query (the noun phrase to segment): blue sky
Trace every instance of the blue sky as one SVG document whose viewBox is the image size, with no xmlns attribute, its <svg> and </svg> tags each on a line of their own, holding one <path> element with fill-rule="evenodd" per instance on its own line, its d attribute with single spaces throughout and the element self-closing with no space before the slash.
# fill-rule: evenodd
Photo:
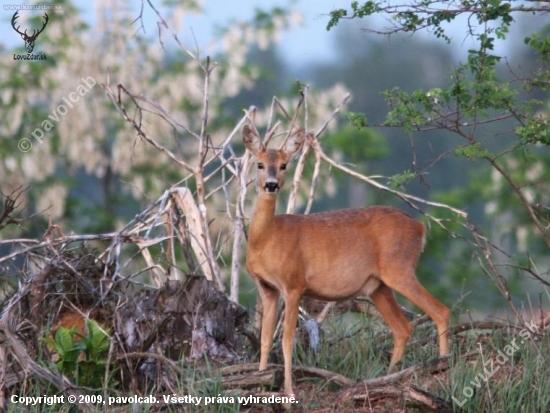
<svg viewBox="0 0 550 413">
<path fill-rule="evenodd" d="M 197 16 L 186 16 L 183 33 L 179 36 L 190 44 L 194 44 L 193 34 L 199 45 L 211 43 L 215 27 L 226 24 L 229 20 L 244 20 L 252 18 L 254 8 L 269 9 L 275 6 L 296 8 L 302 12 L 303 24 L 283 33 L 279 47 L 287 63 L 299 66 L 308 62 L 331 59 L 335 56 L 334 43 L 336 32 L 343 26 L 352 26 L 358 30 L 358 36 L 365 36 L 365 42 L 373 35 L 361 32 L 360 28 L 375 25 L 380 26 L 384 25 L 382 19 L 357 21 L 353 22 L 346 21 L 336 28 L 327 33 L 326 28 L 329 11 L 339 8 L 349 8 L 350 0 L 238 0 L 234 1 L 222 0 L 203 0 L 204 14 Z M 21 37 L 10 27 L 13 10 L 6 10 L 2 7 L 0 11 L 0 42 L 8 48 L 22 45 Z M 465 22 L 459 22 L 450 30 L 454 37 L 452 46 L 463 56 L 473 43 L 464 36 Z M 95 2 L 78 0 L 73 3 L 83 11 L 92 25 L 95 17 Z M 156 17 L 146 4 L 145 22 L 150 37 L 156 36 Z M 40 2 L 26 2 L 19 0 L 1 0 L 1 5 L 27 4 Z M 141 0 L 132 0 L 131 4 L 136 17 L 138 17 Z M 23 11 L 19 20 L 23 21 L 38 11 Z M 523 34 L 509 36 L 510 41 L 522 42 Z M 534 26 L 541 23 L 543 17 L 533 18 Z M 518 26 L 530 27 L 525 24 L 512 26 L 516 31 Z M 161 4 L 161 0 L 153 0 L 153 5 Z M 498 51 L 505 54 L 506 49 Z M 49 4 L 56 4 L 54 0 Z"/>
<path fill-rule="evenodd" d="M 205 0 L 204 4 L 206 10 L 205 15 L 201 17 L 200 21 L 206 20 L 220 24 L 224 22 L 229 18 L 236 19 L 251 17 L 255 8 L 271 8 L 275 6 L 280 6 L 284 7 L 289 5 L 301 11 L 304 20 L 302 27 L 296 27 L 284 33 L 281 40 L 280 46 L 283 50 L 287 61 L 312 60 L 321 60 L 331 58 L 334 54 L 331 46 L 334 33 L 326 31 L 326 25 L 329 19 L 328 13 L 337 8 L 349 7 L 350 0 L 334 0 L 330 1 L 308 0 L 300 0 L 291 5 L 291 1 L 271 0 L 238 0 L 238 7 L 234 7 L 232 2 L 225 0 Z"/>
<path fill-rule="evenodd" d="M 252 17 L 255 8 L 269 9 L 275 6 L 296 8 L 302 12 L 303 20 L 303 25 L 292 29 L 284 33 L 281 39 L 280 46 L 285 55 L 286 61 L 293 62 L 301 60 L 321 60 L 330 59 L 334 54 L 331 46 L 334 33 L 326 31 L 326 25 L 329 18 L 328 13 L 335 8 L 349 6 L 349 0 L 335 0 L 331 1 L 305 0 L 294 1 L 286 0 L 239 0 L 235 2 L 224 0 L 203 0 L 204 14 L 199 16 L 187 16 L 185 22 L 185 32 L 180 34 L 182 38 L 188 40 L 192 39 L 191 29 L 199 44 L 206 44 L 212 39 L 215 27 L 223 25 L 232 20 L 244 20 Z M 11 28 L 11 20 L 14 10 L 5 10 L 3 6 L 0 10 L 0 42 L 9 48 L 20 45 L 22 41 L 18 34 Z M 77 0 L 73 3 L 88 16 L 88 20 L 93 24 L 95 13 L 94 3 L 81 0 Z M 146 14 L 146 26 L 149 26 L 148 35 L 156 32 L 156 17 L 149 8 Z M 19 23 L 32 15 L 43 13 L 39 11 L 28 11 L 22 10 L 20 16 Z M 1 5 L 31 4 L 20 0 L 2 0 Z M 133 0 L 131 3 L 137 17 L 141 3 L 141 0 Z M 55 15 L 54 11 L 49 13 L 51 17 Z M 152 1 L 156 5 L 162 1 Z"/>
</svg>

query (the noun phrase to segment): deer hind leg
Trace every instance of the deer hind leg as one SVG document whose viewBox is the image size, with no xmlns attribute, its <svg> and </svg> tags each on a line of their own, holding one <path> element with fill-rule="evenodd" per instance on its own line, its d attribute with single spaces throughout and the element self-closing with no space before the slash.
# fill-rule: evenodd
<svg viewBox="0 0 550 413">
<path fill-rule="evenodd" d="M 274 332 L 277 319 L 278 307 L 278 303 L 280 292 L 266 285 L 259 281 L 258 283 L 258 289 L 262 305 L 262 321 L 261 336 L 260 359 L 260 365 L 259 370 L 261 371 L 267 368 L 269 353 L 272 345 Z"/>
<path fill-rule="evenodd" d="M 395 276 L 401 273 L 393 270 L 389 277 L 383 277 L 383 281 L 393 290 L 403 295 L 420 308 L 433 320 L 437 328 L 439 340 L 440 356 L 449 354 L 448 331 L 448 327 L 450 315 L 450 310 L 429 293 L 420 283 L 416 277 L 414 270 L 406 270 L 401 272 L 402 275 Z"/>
<path fill-rule="evenodd" d="M 393 334 L 394 338 L 394 347 L 388 370 L 390 372 L 393 370 L 396 364 L 402 358 L 407 343 L 412 332 L 412 327 L 402 312 L 396 301 L 393 291 L 389 287 L 382 283 L 371 295 L 371 299 L 382 315 Z"/>
</svg>

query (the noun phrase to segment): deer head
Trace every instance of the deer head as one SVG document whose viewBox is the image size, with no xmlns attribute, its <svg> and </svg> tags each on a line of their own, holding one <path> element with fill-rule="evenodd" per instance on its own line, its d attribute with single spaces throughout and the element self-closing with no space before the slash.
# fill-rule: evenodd
<svg viewBox="0 0 550 413">
<path fill-rule="evenodd" d="M 243 129 L 243 141 L 245 145 L 253 154 L 257 163 L 257 187 L 259 191 L 265 191 L 265 193 L 276 195 L 284 182 L 284 175 L 288 162 L 297 154 L 304 144 L 305 138 L 305 133 L 303 129 L 299 129 L 288 137 L 280 150 L 270 149 L 266 149 L 256 131 L 250 125 L 245 125 Z"/>
<path fill-rule="evenodd" d="M 44 18 L 45 16 L 45 20 L 43 23 L 43 27 L 39 30 L 33 30 L 33 34 L 29 36 L 26 29 L 23 33 L 19 29 L 20 26 L 16 27 L 15 28 L 16 20 L 19 16 L 18 15 L 18 11 L 13 15 L 11 23 L 13 28 L 16 32 L 20 34 L 22 38 L 25 42 L 25 46 L 27 53 L 32 53 L 34 48 L 34 44 L 39 34 L 43 31 L 47 24 L 49 19 L 48 15 L 45 13 Z"/>
</svg>

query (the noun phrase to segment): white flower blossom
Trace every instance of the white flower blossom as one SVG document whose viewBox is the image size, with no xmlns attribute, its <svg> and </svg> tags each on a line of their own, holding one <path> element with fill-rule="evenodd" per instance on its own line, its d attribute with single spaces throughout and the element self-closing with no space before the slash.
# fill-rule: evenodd
<svg viewBox="0 0 550 413">
<path fill-rule="evenodd" d="M 44 213 L 44 215 L 48 217 L 53 221 L 55 221 L 62 217 L 65 211 L 65 201 L 67 194 L 67 189 L 64 185 L 58 184 L 54 184 L 45 189 L 45 190 L 38 199 L 37 210 Z"/>
</svg>

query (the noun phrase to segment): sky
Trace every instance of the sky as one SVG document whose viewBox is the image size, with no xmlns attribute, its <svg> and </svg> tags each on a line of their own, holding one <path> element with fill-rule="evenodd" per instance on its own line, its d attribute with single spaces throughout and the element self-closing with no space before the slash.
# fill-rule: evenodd
<svg viewBox="0 0 550 413">
<path fill-rule="evenodd" d="M 303 17 L 303 24 L 284 33 L 281 38 L 280 47 L 287 61 L 314 60 L 324 60 L 333 58 L 335 54 L 331 46 L 331 39 L 335 33 L 325 31 L 328 18 L 328 13 L 335 8 L 349 6 L 349 0 L 333 0 L 329 1 L 307 0 L 292 1 L 286 0 L 239 0 L 235 2 L 224 0 L 203 0 L 204 13 L 200 16 L 194 15 L 185 17 L 183 40 L 193 40 L 193 35 L 199 44 L 208 44 L 214 35 L 215 27 L 224 25 L 231 20 L 245 20 L 252 17 L 256 8 L 267 9 L 277 6 L 299 9 Z M 0 42 L 9 48 L 21 45 L 22 40 L 11 26 L 11 19 L 15 10 L 7 10 L 3 6 L 0 10 Z M 85 13 L 86 18 L 92 25 L 95 18 L 95 7 L 93 2 L 78 0 L 73 3 Z M 155 31 L 157 17 L 148 9 L 145 15 L 146 27 L 152 28 L 149 32 Z M 26 18 L 44 12 L 23 10 L 19 12 L 20 17 L 18 22 L 23 28 Z M 36 4 L 33 2 L 26 2 L 19 0 L 1 0 L 2 6 L 26 4 Z M 131 4 L 136 17 L 139 13 L 141 0 L 132 0 Z M 154 0 L 152 4 L 161 4 L 160 0 Z M 53 17 L 55 10 L 48 14 Z M 50 3 L 56 4 L 54 0 Z"/>
<path fill-rule="evenodd" d="M 204 1 L 205 9 L 205 14 L 197 19 L 196 25 L 190 22 L 194 30 L 199 29 L 205 21 L 221 24 L 230 19 L 240 19 L 253 17 L 254 8 L 262 8 L 267 9 L 277 6 L 289 6 L 297 9 L 302 13 L 303 23 L 300 27 L 295 27 L 283 34 L 279 46 L 282 50 L 286 60 L 290 62 L 308 60 L 324 60 L 333 58 L 335 54 L 332 45 L 334 32 L 327 32 L 326 27 L 329 18 L 328 13 L 337 8 L 349 7 L 350 0 L 331 0 L 327 1 L 311 0 L 300 0 L 295 2 L 276 0 L 238 0 L 239 7 L 227 6 L 234 3 L 225 0 L 208 0 Z"/>
<path fill-rule="evenodd" d="M 344 21 L 334 29 L 327 31 L 326 26 L 329 19 L 329 12 L 338 8 L 348 8 L 352 0 L 238 0 L 234 1 L 222 0 L 201 0 L 205 12 L 201 15 L 185 16 L 182 33 L 178 33 L 186 43 L 194 44 L 196 38 L 198 45 L 208 45 L 214 36 L 215 28 L 226 24 L 232 20 L 246 20 L 251 18 L 256 8 L 268 10 L 276 6 L 287 8 L 291 7 L 300 11 L 303 19 L 301 26 L 293 28 L 283 33 L 278 47 L 286 62 L 296 66 L 304 65 L 308 62 L 329 60 L 336 58 L 335 42 L 336 32 L 346 26 L 353 25 L 357 30 L 359 36 L 364 36 L 367 42 L 372 35 L 360 30 L 368 25 L 381 27 L 385 24 L 381 18 L 373 20 Z M 35 4 L 40 2 L 26 2 L 19 0 L 1 0 L 0 19 L 0 43 L 9 48 L 22 45 L 22 40 L 10 25 L 14 11 L 6 9 L 6 5 Z M 466 21 L 459 21 L 450 27 L 453 39 L 452 47 L 463 57 L 472 44 L 464 35 Z M 108 4 L 117 0 L 99 0 L 93 1 L 77 0 L 73 2 L 82 11 L 93 28 L 97 4 Z M 152 37 L 156 36 L 156 24 L 157 18 L 146 4 L 145 25 L 148 30 L 147 34 Z M 130 2 L 132 9 L 132 15 L 139 16 L 141 0 L 133 0 Z M 39 11 L 21 11 L 19 22 L 24 23 L 26 19 Z M 162 4 L 162 0 L 151 0 L 154 5 Z M 515 41 L 522 41 L 524 35 L 518 36 Z M 508 38 L 513 41 L 514 37 L 513 33 Z M 55 11 L 50 13 L 51 18 L 55 15 Z M 503 49 L 501 53 L 505 54 L 507 50 Z M 427 36 L 425 32 L 419 36 Z M 56 4 L 54 0 L 49 4 Z"/>
</svg>

